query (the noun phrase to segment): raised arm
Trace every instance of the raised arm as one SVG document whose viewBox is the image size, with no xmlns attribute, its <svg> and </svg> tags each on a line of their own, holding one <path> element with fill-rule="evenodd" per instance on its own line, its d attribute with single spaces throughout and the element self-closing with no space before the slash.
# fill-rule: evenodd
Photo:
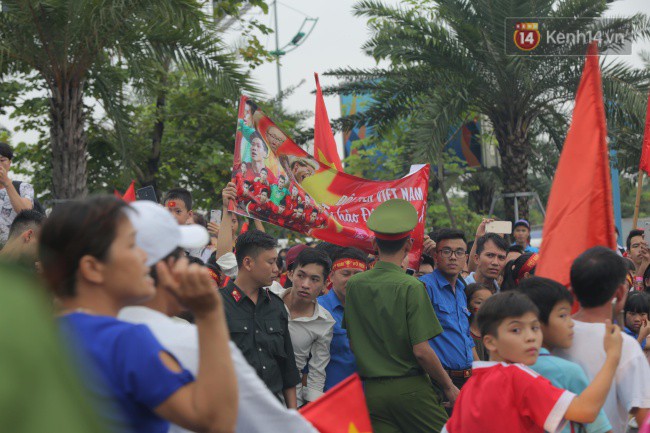
<svg viewBox="0 0 650 433">
<path fill-rule="evenodd" d="M 253 219 L 254 223 L 256 229 L 260 231 L 265 232 L 265 229 L 263 224 L 262 221 L 255 219 Z"/>
<path fill-rule="evenodd" d="M 7 172 L 3 167 L 0 167 L 0 182 L 5 188 L 11 204 L 15 212 L 19 213 L 25 210 L 29 210 L 33 208 L 33 198 L 34 192 L 30 185 L 29 189 L 32 190 L 26 194 L 26 197 L 22 197 L 16 189 Z"/>
<path fill-rule="evenodd" d="M 230 337 L 227 326 L 221 296 L 205 268 L 195 264 L 189 266 L 186 258 L 178 260 L 171 272 L 165 263 L 158 263 L 157 270 L 159 277 L 165 281 L 165 286 L 175 294 L 182 304 L 186 305 L 194 315 L 197 328 L 199 345 L 199 363 L 197 376 L 195 381 L 179 389 L 155 409 L 156 413 L 169 421 L 196 432 L 227 433 L 235 431 L 238 408 L 238 392 L 235 371 L 230 352 L 229 343 Z M 169 355 L 160 357 L 170 370 L 181 369 L 176 360 Z"/>
<path fill-rule="evenodd" d="M 223 203 L 222 218 L 217 240 L 217 247 L 216 258 L 217 260 L 226 253 L 232 252 L 233 248 L 232 220 L 228 208 L 230 201 L 236 199 L 236 186 L 233 182 L 229 182 L 222 192 Z"/>
<path fill-rule="evenodd" d="M 468 270 L 470 273 L 476 271 L 477 265 L 473 259 L 475 252 L 476 254 L 477 243 L 476 241 L 481 237 L 486 234 L 486 225 L 491 222 L 495 220 L 488 218 L 484 218 L 477 228 L 474 241 L 472 248 L 470 252 L 468 263 Z"/>
</svg>

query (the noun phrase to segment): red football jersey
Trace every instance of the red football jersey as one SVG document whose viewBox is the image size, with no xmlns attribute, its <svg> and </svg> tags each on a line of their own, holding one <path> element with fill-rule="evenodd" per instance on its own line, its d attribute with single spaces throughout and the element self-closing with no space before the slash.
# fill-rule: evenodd
<svg viewBox="0 0 650 433">
<path fill-rule="evenodd" d="M 463 387 L 453 409 L 453 413 L 441 433 L 497 433 L 510 432 L 515 433 L 560 432 L 566 422 L 564 416 L 575 394 L 552 385 L 550 381 L 523 365 L 494 362 L 473 362 L 473 375 Z"/>
<path fill-rule="evenodd" d="M 287 214 L 289 215 L 293 214 L 294 211 L 297 206 L 297 202 L 290 198 L 290 196 L 286 196 L 285 199 L 285 213 L 289 213 Z"/>
<path fill-rule="evenodd" d="M 238 198 L 244 196 L 244 191 L 246 187 L 245 183 L 244 185 L 244 179 L 245 181 L 243 174 L 240 172 L 235 175 L 234 179 L 236 186 Z"/>
<path fill-rule="evenodd" d="M 257 198 L 259 198 L 262 189 L 266 189 L 268 192 L 268 196 L 270 199 L 270 186 L 268 182 L 261 182 L 258 177 L 253 183 L 253 196 Z"/>
<path fill-rule="evenodd" d="M 253 214 L 254 216 L 258 216 L 266 218 L 272 213 L 277 212 L 277 208 L 272 202 L 268 201 L 265 203 L 254 202 L 249 204 L 247 209 L 249 213 Z"/>
<path fill-rule="evenodd" d="M 247 170 L 246 174 L 244 178 L 245 180 L 249 180 L 254 182 L 256 179 L 260 177 L 260 172 L 255 171 L 251 163 L 247 163 Z M 273 172 L 267 168 L 267 180 L 269 184 L 277 184 L 277 178 Z"/>
</svg>

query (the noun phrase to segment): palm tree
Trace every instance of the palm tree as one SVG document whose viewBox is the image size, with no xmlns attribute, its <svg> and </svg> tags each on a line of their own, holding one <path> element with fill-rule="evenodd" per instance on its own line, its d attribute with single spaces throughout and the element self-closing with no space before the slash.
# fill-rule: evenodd
<svg viewBox="0 0 650 433">
<path fill-rule="evenodd" d="M 50 144 L 52 155 L 52 192 L 55 199 L 81 198 L 87 194 L 87 140 L 85 130 L 85 117 L 88 111 L 83 102 L 91 90 L 114 121 L 124 146 L 128 146 L 128 118 L 124 109 L 124 94 L 122 86 L 128 73 L 135 74 L 139 81 L 156 80 L 146 73 L 168 61 L 204 74 L 219 76 L 235 87 L 246 83 L 246 76 L 237 69 L 233 57 L 224 53 L 214 32 L 205 30 L 206 17 L 200 2 L 195 0 L 3 0 L 0 21 L 0 73 L 5 75 L 35 72 L 44 83 L 49 94 Z"/>
<path fill-rule="evenodd" d="M 356 16 L 368 17 L 372 36 L 363 48 L 378 61 L 388 62 L 388 66 L 362 70 L 349 67 L 327 72 L 344 80 L 339 86 L 327 89 L 328 93 L 372 93 L 376 103 L 366 112 L 344 120 L 344 127 L 361 121 L 373 124 L 381 131 L 399 119 L 410 118 L 414 129 L 434 119 L 430 101 L 436 101 L 435 110 L 447 110 L 448 105 L 456 118 L 462 113 L 474 112 L 484 115 L 492 124 L 502 163 L 502 177 L 504 192 L 513 193 L 529 190 L 527 174 L 529 164 L 531 126 L 537 122 L 540 131 L 548 133 L 552 137 L 564 137 L 553 126 L 558 124 L 557 119 L 566 119 L 568 101 L 572 100 L 582 69 L 585 46 L 566 45 L 562 48 L 539 47 L 549 57 L 511 56 L 506 54 L 506 41 L 511 40 L 513 30 L 504 28 L 508 17 L 574 17 L 567 19 L 546 22 L 551 30 L 623 30 L 628 26 L 633 30 L 627 34 L 625 43 L 650 36 L 650 19 L 642 14 L 603 21 L 597 19 L 607 10 L 603 0 L 436 0 L 414 0 L 406 7 L 389 6 L 375 0 L 362 0 L 354 6 Z M 626 110 L 638 121 L 642 114 L 650 72 L 634 70 L 618 62 L 603 62 L 603 76 L 606 94 L 617 100 L 619 109 Z M 602 42 L 601 49 L 621 48 L 622 43 Z M 523 216 L 528 216 L 525 204 L 519 208 Z M 452 119 L 453 116 L 438 114 L 442 118 Z M 512 218 L 513 210 L 511 205 L 508 217 Z"/>
</svg>

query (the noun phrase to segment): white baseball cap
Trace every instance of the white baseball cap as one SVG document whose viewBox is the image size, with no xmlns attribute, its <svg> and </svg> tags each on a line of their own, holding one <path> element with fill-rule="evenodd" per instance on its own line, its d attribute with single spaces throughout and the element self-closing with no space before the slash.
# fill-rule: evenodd
<svg viewBox="0 0 650 433">
<path fill-rule="evenodd" d="M 147 253 L 147 266 L 151 266 L 166 257 L 177 248 L 191 249 L 205 247 L 209 241 L 209 234 L 205 228 L 197 224 L 187 225 L 179 225 L 171 213 L 162 206 L 154 202 L 146 200 L 142 200 L 131 203 L 132 211 L 127 212 L 129 219 L 136 230 L 136 244 Z"/>
</svg>

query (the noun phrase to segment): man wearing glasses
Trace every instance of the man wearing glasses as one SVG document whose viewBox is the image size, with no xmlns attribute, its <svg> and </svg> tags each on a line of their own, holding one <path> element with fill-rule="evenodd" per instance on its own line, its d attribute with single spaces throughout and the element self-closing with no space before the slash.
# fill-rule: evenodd
<svg viewBox="0 0 650 433">
<path fill-rule="evenodd" d="M 465 291 L 465 283 L 459 276 L 466 262 L 467 248 L 465 237 L 463 231 L 448 229 L 442 229 L 437 234 L 435 254 L 435 262 L 437 266 L 433 273 L 424 276 L 419 279 L 425 284 L 427 292 L 443 330 L 442 334 L 433 339 L 429 340 L 429 345 L 433 348 L 454 385 L 460 389 L 472 374 L 472 361 L 478 359 L 469 330 L 469 313 Z"/>
</svg>

